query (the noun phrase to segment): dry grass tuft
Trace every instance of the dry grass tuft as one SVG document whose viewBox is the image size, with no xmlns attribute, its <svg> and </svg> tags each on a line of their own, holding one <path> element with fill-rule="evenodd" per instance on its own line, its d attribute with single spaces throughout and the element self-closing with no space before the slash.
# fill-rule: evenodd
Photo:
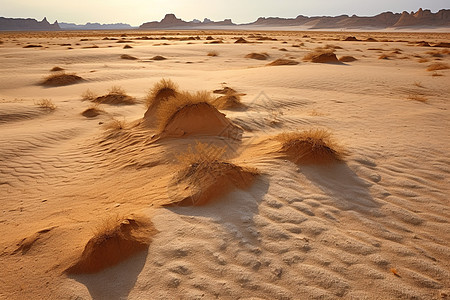
<svg viewBox="0 0 450 300">
<path fill-rule="evenodd" d="M 97 95 L 89 89 L 88 89 L 80 96 L 82 96 L 82 100 L 85 101 L 94 101 L 97 97 Z"/>
<path fill-rule="evenodd" d="M 197 142 L 194 148 L 191 145 L 185 153 L 177 157 L 183 167 L 181 171 L 176 175 L 175 180 L 177 185 L 187 186 L 181 190 L 185 192 L 181 200 L 171 203 L 171 205 L 182 206 L 195 206 L 204 205 L 236 188 L 243 189 L 248 188 L 254 181 L 259 172 L 254 168 L 244 168 L 231 163 L 225 160 L 225 148 L 204 144 Z"/>
<path fill-rule="evenodd" d="M 289 59 L 285 59 L 281 58 L 282 59 L 278 59 L 266 65 L 271 66 L 275 66 L 292 65 L 297 65 L 300 63 L 294 60 Z"/>
<path fill-rule="evenodd" d="M 120 56 L 121 59 L 132 60 L 136 60 L 139 58 L 126 54 L 124 54 Z"/>
<path fill-rule="evenodd" d="M 35 105 L 40 106 L 38 107 L 48 110 L 54 111 L 57 107 L 51 100 L 47 99 L 42 99 L 35 102 Z"/>
<path fill-rule="evenodd" d="M 104 126 L 105 130 L 114 131 L 119 131 L 125 129 L 126 129 L 126 125 L 127 125 L 125 120 L 120 120 L 113 118 L 111 122 L 106 123 Z"/>
<path fill-rule="evenodd" d="M 219 97 L 215 99 L 212 99 L 210 103 L 216 107 L 218 109 L 225 109 L 223 110 L 230 109 L 236 109 L 241 108 L 244 106 L 241 102 L 241 94 L 238 94 L 234 92 L 229 92 L 224 95 Z"/>
<path fill-rule="evenodd" d="M 448 64 L 444 63 L 434 63 L 430 65 L 429 65 L 427 69 L 427 71 L 432 71 L 443 70 L 450 69 L 450 66 Z"/>
<path fill-rule="evenodd" d="M 62 71 L 66 70 L 58 66 L 56 66 L 54 67 L 49 71 L 54 72 L 56 72 Z"/>
<path fill-rule="evenodd" d="M 270 56 L 266 53 L 251 53 L 245 56 L 245 58 L 260 60 L 267 60 L 269 57 Z"/>
<path fill-rule="evenodd" d="M 150 220 L 145 217 L 136 217 L 120 218 L 117 216 L 105 220 L 97 227 L 93 237 L 87 243 L 80 257 L 65 271 L 70 274 L 96 273 L 108 267 L 115 265 L 137 253 L 147 249 L 153 237 L 157 232 Z"/>
<path fill-rule="evenodd" d="M 158 106 L 161 102 L 166 100 L 177 95 L 179 90 L 178 85 L 171 80 L 163 78 L 152 87 L 148 94 L 146 98 L 146 104 L 148 108 L 154 107 Z"/>
<path fill-rule="evenodd" d="M 207 56 L 214 57 L 220 56 L 218 55 L 220 54 L 216 51 L 211 51 L 207 53 Z"/>
<path fill-rule="evenodd" d="M 118 86 L 114 86 L 109 89 L 108 94 L 102 96 L 96 97 L 93 93 L 88 90 L 83 95 L 83 100 L 89 100 L 93 102 L 101 104 L 122 105 L 132 105 L 137 103 L 136 98 L 130 96 L 126 94 L 125 90 Z"/>
<path fill-rule="evenodd" d="M 425 96 L 421 95 L 413 94 L 409 94 L 407 98 L 408 100 L 412 100 L 422 102 L 427 102 L 428 100 Z"/>
<path fill-rule="evenodd" d="M 298 164 L 322 164 L 340 161 L 343 159 L 343 150 L 331 137 L 331 135 L 328 131 L 320 129 L 314 129 L 301 132 L 282 133 L 276 137 L 281 143 L 282 145 L 281 151 L 285 153 L 291 160 Z"/>
<path fill-rule="evenodd" d="M 61 73 L 53 74 L 46 77 L 44 79 L 41 83 L 41 85 L 46 86 L 53 86 L 51 87 L 70 85 L 83 81 L 85 80 L 81 77 L 75 74 L 67 74 L 63 72 Z"/>
</svg>

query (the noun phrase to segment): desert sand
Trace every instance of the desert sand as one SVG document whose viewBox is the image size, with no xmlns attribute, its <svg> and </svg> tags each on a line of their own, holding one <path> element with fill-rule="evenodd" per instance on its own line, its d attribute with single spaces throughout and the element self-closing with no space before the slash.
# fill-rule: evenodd
<svg viewBox="0 0 450 300">
<path fill-rule="evenodd" d="M 450 33 L 364 32 L 292 32 L 190 31 L 182 32 L 98 31 L 78 32 L 0 33 L 0 295 L 0 299 L 444 299 L 450 296 L 450 156 L 450 68 Z M 158 94 L 161 85 L 171 88 Z"/>
</svg>

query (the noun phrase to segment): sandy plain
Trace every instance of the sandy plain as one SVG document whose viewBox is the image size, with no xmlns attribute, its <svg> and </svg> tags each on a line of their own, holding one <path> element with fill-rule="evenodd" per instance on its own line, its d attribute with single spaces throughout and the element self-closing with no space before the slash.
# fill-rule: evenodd
<svg viewBox="0 0 450 300">
<path fill-rule="evenodd" d="M 0 299 L 436 299 L 450 298 L 450 206 L 449 200 L 450 92 L 450 48 L 434 46 L 450 42 L 450 33 L 362 32 L 300 32 L 188 31 L 182 32 L 99 31 L 81 32 L 0 33 L 0 263 Z M 241 134 L 232 137 L 194 127 L 208 111 L 187 118 L 189 130 L 178 127 L 166 136 L 158 128 L 144 126 L 148 91 L 163 78 L 172 80 L 184 92 L 208 91 L 212 97 L 221 96 L 211 92 L 228 86 L 237 91 L 243 105 L 240 109 L 219 110 Z M 200 206 L 165 206 L 187 196 L 196 186 L 175 180 L 181 169 L 181 159 L 196 142 L 225 149 L 226 161 L 258 172 L 251 184 L 222 191 Z M 147 248 L 116 265 L 92 274 L 69 274 L 66 270 L 78 260 L 87 243 L 106 221 L 125 216 L 142 216 L 152 221 Z M 328 164 L 305 164 L 292 162 L 280 150 L 279 133 L 325 128 L 346 153 L 342 161 Z M 134 105 L 99 104 L 100 114 L 94 117 L 81 114 L 93 104 L 82 96 L 88 89 L 99 96 L 115 86 L 123 89 L 136 100 Z M 82 77 L 83 81 L 70 85 L 50 87 L 40 84 L 55 66 Z M 356 61 L 339 63 L 315 63 L 303 60 L 310 52 L 333 51 L 337 57 L 352 56 Z M 278 58 L 296 61 L 296 65 L 267 66 Z M 220 187 L 223 178 L 212 175 L 203 179 Z M 265 53 L 267 60 L 245 58 L 249 53 Z M 353 35 L 360 41 L 344 41 Z M 121 59 L 124 53 L 137 59 Z M 241 36 L 248 43 L 235 43 Z M 163 56 L 166 60 L 151 60 L 156 56 Z"/>
</svg>

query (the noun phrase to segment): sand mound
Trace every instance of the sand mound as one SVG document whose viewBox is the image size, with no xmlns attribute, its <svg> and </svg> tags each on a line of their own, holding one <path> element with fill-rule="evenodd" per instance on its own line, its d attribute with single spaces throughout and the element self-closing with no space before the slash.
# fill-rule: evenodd
<svg viewBox="0 0 450 300">
<path fill-rule="evenodd" d="M 377 42 L 379 41 L 373 38 L 369 38 L 371 37 L 368 38 L 364 41 L 369 42 Z"/>
<path fill-rule="evenodd" d="M 38 45 L 30 44 L 31 45 L 27 45 L 22 48 L 35 48 L 44 47 L 42 45 Z"/>
<path fill-rule="evenodd" d="M 17 248 L 11 253 L 14 254 L 19 253 L 19 252 L 23 255 L 30 251 L 31 249 L 38 241 L 39 240 L 43 239 L 46 234 L 55 228 L 56 227 L 52 227 L 50 228 L 44 229 L 37 232 L 23 239 L 18 243 L 17 244 Z"/>
<path fill-rule="evenodd" d="M 270 66 L 274 66 L 291 65 L 298 65 L 299 63 L 297 61 L 289 59 L 278 59 L 266 65 Z"/>
<path fill-rule="evenodd" d="M 174 82 L 169 79 L 162 79 L 155 84 L 149 92 L 146 98 L 146 104 L 148 108 L 144 116 L 144 125 L 148 127 L 153 127 L 156 123 L 156 112 L 162 102 L 167 100 L 170 98 L 175 97 L 178 93 L 178 86 Z"/>
<path fill-rule="evenodd" d="M 266 53 L 251 53 L 245 56 L 245 58 L 260 60 L 267 60 L 269 57 L 270 56 Z"/>
<path fill-rule="evenodd" d="M 99 230 L 97 234 L 88 241 L 79 259 L 70 267 L 65 271 L 70 274 L 94 273 L 116 264 L 139 252 L 146 250 L 150 243 L 152 238 L 157 232 L 150 220 L 134 218 L 116 219 L 108 222 Z"/>
<path fill-rule="evenodd" d="M 149 60 L 155 60 L 158 61 L 164 60 L 168 59 L 162 56 L 161 56 L 158 55 L 153 57 Z"/>
<path fill-rule="evenodd" d="M 104 113 L 104 111 L 96 107 L 91 107 L 89 108 L 88 108 L 84 111 L 81 113 L 84 117 L 89 118 L 93 118 L 103 113 Z"/>
<path fill-rule="evenodd" d="M 446 48 L 450 48 L 450 42 L 441 42 L 432 46 L 435 47 L 439 47 Z"/>
<path fill-rule="evenodd" d="M 244 107 L 244 106 L 241 102 L 240 98 L 241 94 L 230 92 L 211 101 L 211 105 L 212 104 L 218 109 L 236 109 Z"/>
<path fill-rule="evenodd" d="M 344 41 L 362 41 L 353 36 L 350 36 L 346 38 L 345 37 Z"/>
<path fill-rule="evenodd" d="M 79 76 L 74 74 L 58 73 L 59 74 L 53 74 L 45 78 L 43 82 L 41 82 L 41 85 L 46 86 L 51 86 L 55 87 L 58 86 L 62 86 L 74 84 L 85 80 L 83 78 Z"/>
<path fill-rule="evenodd" d="M 277 138 L 282 144 L 281 152 L 285 153 L 289 159 L 298 164 L 321 164 L 334 162 L 342 160 L 343 156 L 341 148 L 331 139 L 331 134 L 324 130 L 309 130 L 304 132 L 284 133 L 277 136 Z"/>
<path fill-rule="evenodd" d="M 248 41 L 241 37 L 241 38 L 238 39 L 234 42 L 237 43 L 250 43 Z"/>
<path fill-rule="evenodd" d="M 49 71 L 53 72 L 57 72 L 65 70 L 64 69 L 60 67 L 56 66 L 54 67 Z"/>
<path fill-rule="evenodd" d="M 212 93 L 219 94 L 224 94 L 235 93 L 237 92 L 233 89 L 229 87 L 224 87 L 224 88 L 212 91 L 214 92 Z"/>
<path fill-rule="evenodd" d="M 197 206 L 204 205 L 236 188 L 243 189 L 250 187 L 258 173 L 257 169 L 249 168 L 244 168 L 223 160 L 223 156 L 225 152 L 225 148 L 221 148 L 211 145 L 198 143 L 193 150 L 191 145 L 185 153 L 177 157 L 180 162 L 184 167 L 175 177 L 175 187 L 184 192 L 181 200 L 170 203 L 169 206 Z"/>
<path fill-rule="evenodd" d="M 139 58 L 126 54 L 124 54 L 120 56 L 121 59 L 132 60 L 136 60 Z"/>
<path fill-rule="evenodd" d="M 313 52 L 306 55 L 303 59 L 305 61 L 310 61 L 314 63 L 339 63 L 339 61 L 334 53 L 330 51 L 326 52 L 318 51 L 320 52 Z"/>
<path fill-rule="evenodd" d="M 127 45 L 124 46 L 123 49 L 129 49 L 133 48 L 133 47 L 127 44 Z"/>
<path fill-rule="evenodd" d="M 107 95 L 97 97 L 91 100 L 93 102 L 101 104 L 122 105 L 131 105 L 136 104 L 136 99 L 126 94 L 126 92 L 122 89 L 118 87 L 112 87 Z"/>
<path fill-rule="evenodd" d="M 161 132 L 163 136 L 178 136 L 201 135 L 222 136 L 236 139 L 240 139 L 242 133 L 242 129 L 235 125 L 221 113 L 212 105 L 206 102 L 192 103 L 184 103 L 180 106 L 169 102 L 176 102 L 170 100 L 165 102 L 161 105 L 162 113 L 160 113 L 160 118 L 159 123 Z M 173 108 L 164 112 L 166 103 L 170 103 L 169 107 Z M 171 109 L 173 113 L 168 113 Z"/>
<path fill-rule="evenodd" d="M 342 62 L 352 62 L 358 60 L 352 56 L 343 56 L 339 58 L 339 61 Z"/>
</svg>

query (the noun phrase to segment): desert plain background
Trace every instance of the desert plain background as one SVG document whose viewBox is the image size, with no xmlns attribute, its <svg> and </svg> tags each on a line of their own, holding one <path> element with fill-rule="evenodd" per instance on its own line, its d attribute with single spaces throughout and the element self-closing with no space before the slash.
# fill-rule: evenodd
<svg viewBox="0 0 450 300">
<path fill-rule="evenodd" d="M 347 31 L 320 31 L 228 30 L 223 29 L 0 32 L 0 299 L 448 299 L 450 295 L 450 251 L 449 154 L 450 34 L 447 30 Z"/>
</svg>

